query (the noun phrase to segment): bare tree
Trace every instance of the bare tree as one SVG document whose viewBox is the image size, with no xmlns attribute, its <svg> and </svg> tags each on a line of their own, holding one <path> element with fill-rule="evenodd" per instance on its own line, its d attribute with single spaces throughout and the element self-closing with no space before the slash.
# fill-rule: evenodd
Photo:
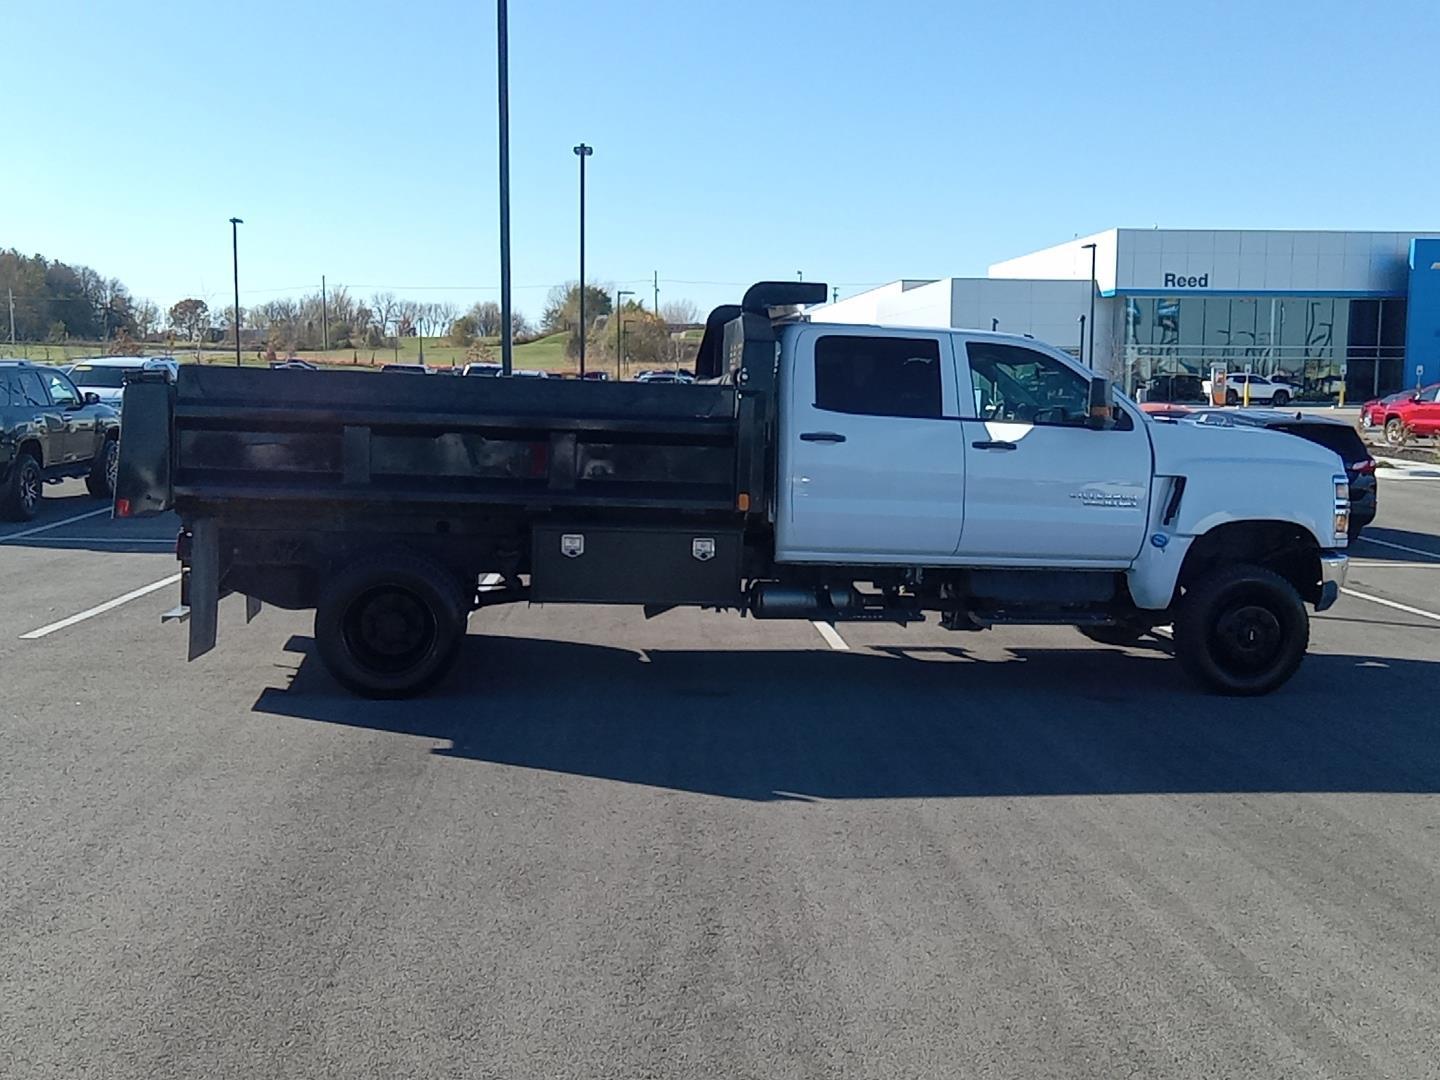
<svg viewBox="0 0 1440 1080">
<path fill-rule="evenodd" d="M 386 335 L 390 326 L 397 319 L 399 302 L 393 293 L 386 292 L 373 294 L 369 303 L 372 320 L 382 336 Z"/>
<path fill-rule="evenodd" d="M 502 324 L 500 306 L 495 301 L 483 301 L 477 303 L 470 309 L 469 313 L 475 321 L 476 331 L 481 337 L 494 337 L 500 335 Z"/>
<path fill-rule="evenodd" d="M 681 299 L 663 303 L 660 308 L 660 314 L 663 320 L 671 326 L 682 325 L 692 325 L 700 321 L 700 314 L 698 306 L 694 302 L 687 299 Z"/>
</svg>

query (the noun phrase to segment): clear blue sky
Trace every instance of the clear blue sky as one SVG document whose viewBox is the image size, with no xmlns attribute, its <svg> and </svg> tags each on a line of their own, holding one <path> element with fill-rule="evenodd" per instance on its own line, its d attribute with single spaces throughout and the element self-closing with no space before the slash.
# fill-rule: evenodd
<svg viewBox="0 0 1440 1080">
<path fill-rule="evenodd" d="M 898 277 L 982 273 L 990 262 L 1113 225 L 1373 229 L 1440 227 L 1440 13 L 1432 0 L 1366 5 L 1328 2 L 1075 4 L 941 0 L 925 3 L 645 0 L 615 5 L 569 0 L 512 0 L 510 61 L 515 304 L 533 319 L 550 285 L 576 275 L 577 141 L 595 146 L 589 169 L 589 277 L 634 285 L 646 299 L 651 271 L 660 271 L 663 300 L 685 296 L 708 308 L 757 278 L 804 274 L 853 290 Z M 188 294 L 225 304 L 230 285 L 229 216 L 240 215 L 243 304 L 313 288 L 320 280 L 463 303 L 498 296 L 494 7 L 488 0 L 276 0 L 58 3 L 6 3 L 5 152 L 0 172 L 0 244 L 91 266 L 165 306 Z"/>
</svg>

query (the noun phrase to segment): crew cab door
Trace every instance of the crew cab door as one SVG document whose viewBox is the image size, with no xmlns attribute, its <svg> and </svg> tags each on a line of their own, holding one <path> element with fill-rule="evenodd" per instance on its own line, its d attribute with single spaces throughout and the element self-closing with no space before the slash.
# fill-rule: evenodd
<svg viewBox="0 0 1440 1080">
<path fill-rule="evenodd" d="M 1088 425 L 1090 375 L 1085 369 L 1048 351 L 1012 342 L 956 336 L 958 378 L 966 396 L 964 423 L 967 460 L 966 525 L 956 554 L 983 564 L 1124 566 L 1138 554 L 1146 532 L 1152 473 L 1152 453 L 1144 422 L 1122 407 L 1115 409 L 1115 421 L 1100 431 Z"/>
<path fill-rule="evenodd" d="M 63 435 L 61 439 L 61 456 L 57 459 L 69 463 L 83 462 L 93 457 L 96 451 L 96 406 L 86 406 L 80 393 L 67 376 L 56 370 L 48 370 L 41 375 L 54 408 L 58 409 L 63 423 Z"/>
<path fill-rule="evenodd" d="M 1423 390 L 1405 418 L 1417 436 L 1433 436 L 1440 433 L 1440 386 Z"/>
<path fill-rule="evenodd" d="M 952 556 L 963 529 L 966 461 L 949 333 L 804 326 L 787 331 L 781 377 L 777 557 L 782 561 L 906 562 Z"/>
<path fill-rule="evenodd" d="M 68 438 L 65 413 L 62 408 L 51 400 L 46 389 L 46 381 L 38 370 L 22 370 L 15 376 L 16 402 L 32 420 L 36 434 L 40 436 L 42 464 L 46 468 L 66 461 Z"/>
</svg>

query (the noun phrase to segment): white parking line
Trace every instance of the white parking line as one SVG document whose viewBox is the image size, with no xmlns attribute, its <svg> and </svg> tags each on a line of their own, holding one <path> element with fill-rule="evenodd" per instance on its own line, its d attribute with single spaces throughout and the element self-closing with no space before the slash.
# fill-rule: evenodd
<svg viewBox="0 0 1440 1080">
<path fill-rule="evenodd" d="M 34 640 L 39 639 L 111 610 L 133 600 L 178 582 L 181 578 L 181 574 L 177 573 L 149 584 L 59 621 L 21 635 L 21 640 Z"/>
<path fill-rule="evenodd" d="M 1373 544 L 1427 557 L 1433 559 L 1440 560 L 1440 554 L 1399 544 L 1361 535 L 1359 542 Z"/>
<path fill-rule="evenodd" d="M 174 539 L 160 538 L 145 538 L 118 536 L 106 537 L 89 537 L 64 536 L 60 537 L 45 537 L 41 542 L 50 543 L 97 543 L 162 545 L 172 547 L 176 544 Z"/>
<path fill-rule="evenodd" d="M 11 541 L 31 536 L 70 524 L 112 512 L 109 506 L 103 508 L 18 532 L 0 536 L 0 543 Z"/>
<path fill-rule="evenodd" d="M 1418 608 L 1384 598 L 1343 587 L 1339 590 L 1343 594 L 1365 600 L 1407 613 L 1440 622 L 1440 613 L 1433 612 Z"/>
<path fill-rule="evenodd" d="M 812 624 L 833 650 L 840 651 L 848 651 L 850 647 L 833 626 L 828 623 L 820 621 L 812 621 Z"/>
</svg>

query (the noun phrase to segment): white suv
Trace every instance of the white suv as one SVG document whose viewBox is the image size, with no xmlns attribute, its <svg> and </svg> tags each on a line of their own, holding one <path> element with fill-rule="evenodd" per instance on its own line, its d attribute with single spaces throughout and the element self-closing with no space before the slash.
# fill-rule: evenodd
<svg viewBox="0 0 1440 1080">
<path fill-rule="evenodd" d="M 1235 405 L 1245 402 L 1247 382 L 1249 389 L 1248 398 L 1250 404 L 1263 404 L 1279 407 L 1286 405 L 1296 396 L 1297 388 L 1291 384 L 1259 375 L 1242 373 L 1231 373 L 1226 376 L 1226 404 Z M 1204 392 L 1208 398 L 1212 393 L 1212 383 L 1208 379 L 1203 382 Z"/>
<path fill-rule="evenodd" d="M 87 358 L 77 361 L 66 370 L 70 378 L 81 391 L 95 393 L 101 402 L 118 410 L 122 402 L 125 373 L 135 371 L 164 370 L 172 384 L 178 376 L 178 364 L 173 357 L 112 356 Z"/>
</svg>

